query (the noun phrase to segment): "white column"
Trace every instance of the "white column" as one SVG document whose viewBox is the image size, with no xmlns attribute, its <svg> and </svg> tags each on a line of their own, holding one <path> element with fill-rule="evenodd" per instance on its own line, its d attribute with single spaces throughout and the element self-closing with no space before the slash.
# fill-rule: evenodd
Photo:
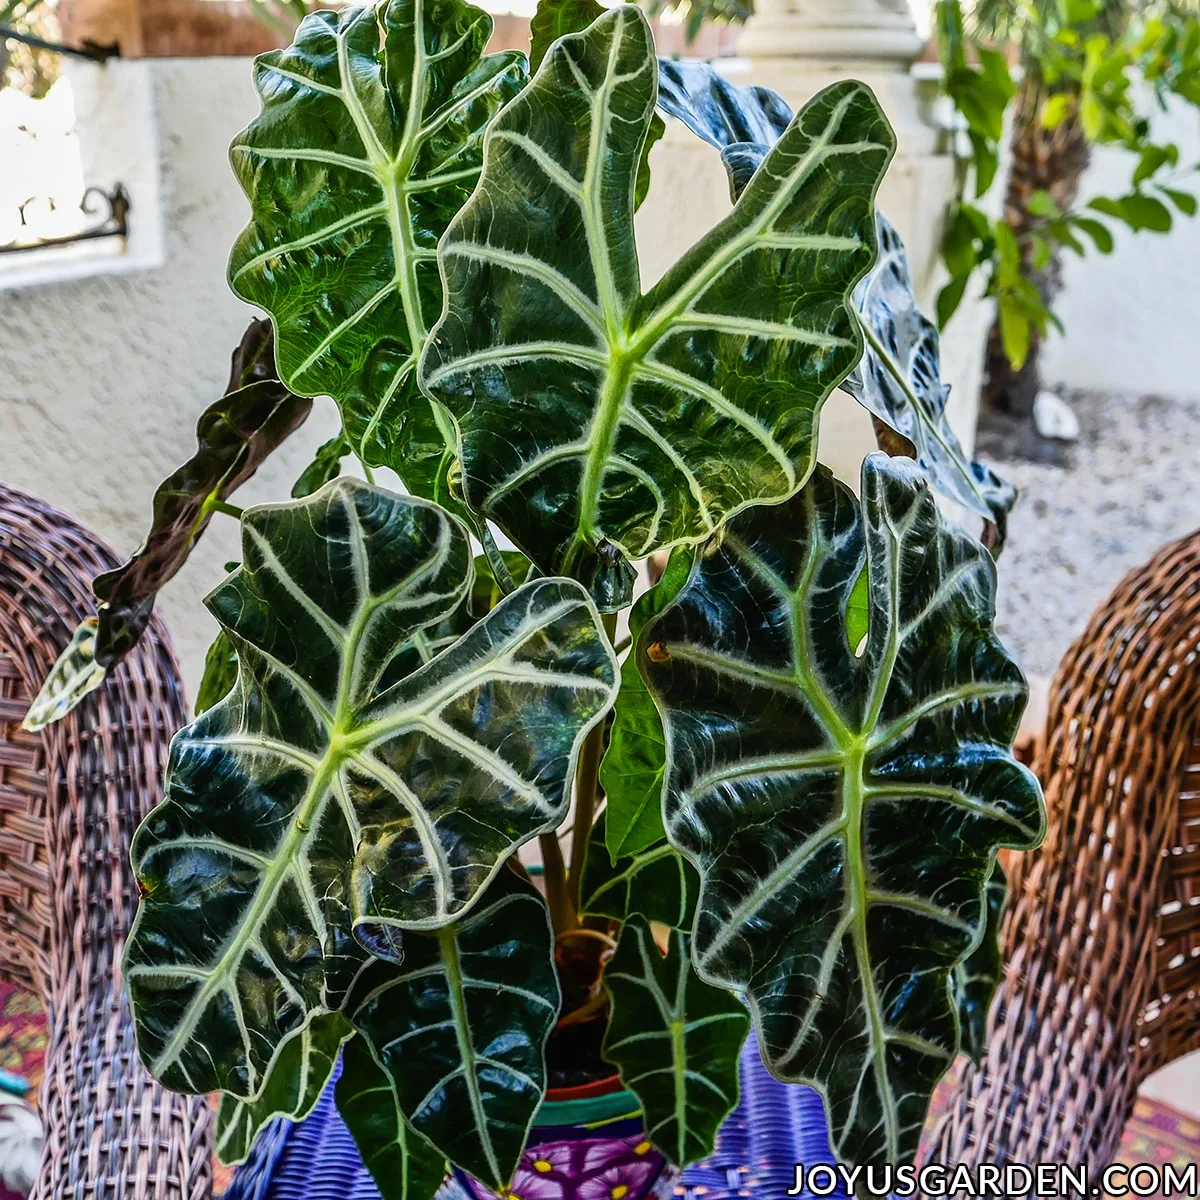
<svg viewBox="0 0 1200 1200">
<path fill-rule="evenodd" d="M 756 0 L 756 10 L 737 43 L 741 60 L 729 64 L 731 79 L 773 87 L 796 109 L 828 84 L 853 77 L 871 86 L 896 133 L 898 151 L 879 192 L 878 203 L 904 238 L 919 304 L 931 315 L 941 279 L 939 253 L 944 217 L 955 187 L 955 167 L 946 135 L 933 117 L 938 92 L 936 71 L 914 74 L 912 65 L 924 47 L 906 0 Z M 960 435 L 971 444 L 977 410 L 985 333 L 991 317 L 988 307 L 972 296 L 942 339 L 943 378 L 952 384 L 952 419 Z M 875 445 L 870 423 L 860 407 L 840 392 L 829 401 L 821 421 L 821 456 L 847 481 L 856 481 L 858 461 Z"/>
<path fill-rule="evenodd" d="M 919 87 L 909 69 L 924 47 L 906 0 L 757 0 L 755 15 L 748 22 L 738 44 L 739 54 L 750 61 L 753 81 L 777 89 L 793 106 L 799 106 L 818 90 L 839 79 L 858 78 L 872 87 L 896 130 L 901 155 L 926 155 L 938 153 L 940 136 L 928 116 L 932 97 L 928 89 Z"/>
</svg>

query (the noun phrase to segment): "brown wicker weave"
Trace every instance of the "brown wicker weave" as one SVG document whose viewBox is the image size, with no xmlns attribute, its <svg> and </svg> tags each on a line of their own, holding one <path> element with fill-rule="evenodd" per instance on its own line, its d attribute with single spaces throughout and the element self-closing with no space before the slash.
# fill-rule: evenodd
<svg viewBox="0 0 1200 1200">
<path fill-rule="evenodd" d="M 118 981 L 121 948 L 138 899 L 128 860 L 129 841 L 137 822 L 156 797 L 171 734 L 185 722 L 179 675 L 164 628 L 158 620 L 109 681 L 64 720 L 35 736 L 17 729 L 25 710 L 79 620 L 95 609 L 88 580 L 116 563 L 114 556 L 71 519 L 20 493 L 0 486 L 0 975 L 38 987 L 50 1012 L 50 1043 L 40 1104 L 47 1140 L 34 1200 L 198 1200 L 211 1194 L 211 1114 L 203 1100 L 168 1094 L 151 1081 L 137 1061 L 130 1018 Z"/>
<path fill-rule="evenodd" d="M 1200 532 L 1163 548 L 1147 565 L 1125 578 L 1063 660 L 1052 686 L 1048 721 L 1035 751 L 1034 768 L 1044 784 L 1051 823 L 1046 843 L 1037 853 L 1013 856 L 1011 898 L 1003 929 L 1008 966 L 990 1022 L 990 1046 L 981 1070 L 968 1070 L 958 1095 L 934 1133 L 926 1158 L 943 1163 L 1063 1162 L 1098 1170 L 1112 1161 L 1139 1085 L 1148 1073 L 1200 1046 L 1200 661 Z"/>
</svg>

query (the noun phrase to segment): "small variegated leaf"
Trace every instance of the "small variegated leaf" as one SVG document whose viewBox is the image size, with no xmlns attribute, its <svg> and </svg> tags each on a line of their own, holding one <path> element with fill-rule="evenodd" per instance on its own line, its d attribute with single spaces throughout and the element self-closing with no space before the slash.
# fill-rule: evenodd
<svg viewBox="0 0 1200 1200">
<path fill-rule="evenodd" d="M 665 737 L 660 716 L 638 672 L 634 653 L 630 653 L 621 667 L 621 686 L 615 704 L 608 746 L 601 763 L 599 779 L 605 795 L 607 852 L 613 861 L 652 846 L 666 837 L 662 821 L 662 796 L 665 773 Z M 630 639 L 635 641 L 645 621 L 662 610 L 687 580 L 694 556 L 691 547 L 680 547 L 672 554 L 660 580 L 634 603 L 629 618 Z"/>
<path fill-rule="evenodd" d="M 331 1078 L 341 1044 L 352 1035 L 353 1029 L 341 1014 L 331 1013 L 316 1015 L 311 1022 L 282 1045 L 258 1097 L 252 1100 L 242 1100 L 229 1095 L 222 1096 L 215 1123 L 214 1152 L 219 1161 L 229 1167 L 246 1161 L 258 1135 L 269 1122 L 278 1117 L 300 1122 L 311 1112 Z"/>
<path fill-rule="evenodd" d="M 951 428 L 946 412 L 950 388 L 940 380 L 940 338 L 936 327 L 917 307 L 903 242 L 883 214 L 876 212 L 879 258 L 854 292 L 853 303 L 859 313 L 867 343 L 862 360 L 841 386 L 876 417 L 911 443 L 916 459 L 938 491 L 986 519 L 1002 532 L 1017 491 L 988 466 L 969 459 Z"/>
<path fill-rule="evenodd" d="M 611 1002 L 611 1013 L 602 1048 L 604 1058 L 618 1067 L 622 1082 L 643 1105 L 647 1138 L 676 1165 L 689 1164 L 712 1154 L 717 1130 L 737 1104 L 739 1090 L 739 1056 L 751 1023 L 745 1004 L 726 990 L 703 982 L 693 970 L 686 933 L 671 930 L 665 957 L 659 949 L 644 918 L 636 915 L 623 924 L 616 952 L 605 968 L 604 978 Z"/>
<path fill-rule="evenodd" d="M 960 1038 L 963 1051 L 979 1066 L 987 1050 L 987 1028 L 989 1013 L 998 988 L 1003 970 L 1003 956 L 1000 934 L 1007 894 L 1007 876 L 998 860 L 986 885 L 982 932 L 979 943 L 954 970 L 953 983 L 960 1020 Z"/>
<path fill-rule="evenodd" d="M 451 424 L 421 394 L 415 382 L 415 360 L 443 301 L 434 250 L 439 237 L 475 185 L 480 168 L 482 131 L 491 117 L 525 83 L 526 56 L 514 51 L 482 56 L 493 25 L 489 15 L 461 0 L 389 0 L 382 4 L 309 14 L 300 24 L 291 47 L 259 56 L 254 70 L 263 111 L 233 143 L 232 166 L 252 205 L 252 221 L 235 244 L 228 273 L 236 294 L 269 312 L 275 323 L 279 371 L 292 390 L 307 396 L 330 394 L 340 406 L 346 435 L 364 462 L 395 468 L 410 492 L 455 507 L 446 482 L 455 441 Z"/>
<path fill-rule="evenodd" d="M 309 416 L 312 401 L 292 394 L 277 380 L 262 378 L 228 394 L 206 409 L 197 422 L 197 449 L 194 455 L 161 483 L 154 494 L 152 524 L 140 548 L 120 567 L 95 577 L 92 590 L 101 602 L 95 660 L 110 668 L 132 648 L 149 621 L 156 593 L 179 571 L 212 518 L 215 507 L 251 477 L 265 458 Z"/>
<path fill-rule="evenodd" d="M 893 136 L 871 92 L 860 83 L 838 83 L 819 94 L 793 122 L 733 210 L 642 295 L 633 230 L 634 177 L 655 109 L 658 67 L 647 22 L 635 7 L 611 9 L 586 31 L 555 42 L 530 85 L 499 114 L 486 133 L 485 165 L 478 187 L 438 245 L 448 302 L 421 358 L 421 383 L 449 408 L 462 430 L 463 490 L 471 507 L 493 521 L 547 573 L 568 574 L 588 584 L 601 609 L 612 610 L 628 604 L 634 575 L 625 559 L 703 539 L 733 510 L 790 495 L 812 469 L 816 413 L 861 353 L 861 337 L 847 299 L 874 256 L 874 194 L 893 150 Z"/>
<path fill-rule="evenodd" d="M 950 974 L 977 939 L 986 880 L 997 846 L 1028 848 L 1039 842 L 1046 819 L 1037 782 L 1010 752 L 1026 696 L 1025 680 L 993 632 L 995 569 L 989 554 L 959 526 L 943 521 L 916 463 L 875 453 L 863 465 L 862 504 L 824 468 L 787 504 L 740 514 L 700 552 L 690 580 L 664 612 L 646 624 L 638 643 L 639 666 L 665 718 L 669 766 L 665 812 L 668 837 L 698 868 L 702 882 L 693 942 L 694 961 L 705 980 L 746 994 L 754 1009 L 764 1058 L 777 1077 L 820 1087 L 826 1099 L 836 1158 L 847 1163 L 904 1162 L 913 1157 L 933 1087 L 959 1049 Z M 848 642 L 846 607 L 866 563 L 870 623 L 861 656 Z"/>
<path fill-rule="evenodd" d="M 351 936 L 353 920 L 433 928 L 463 915 L 517 846 L 562 822 L 578 747 L 610 706 L 615 684 L 615 658 L 585 591 L 570 580 L 540 579 L 509 596 L 452 645 L 381 692 L 377 684 L 390 663 L 456 610 L 471 589 L 471 556 L 465 528 L 434 506 L 343 478 L 303 501 L 253 508 L 243 518 L 243 564 L 208 600 L 238 652 L 239 672 L 235 690 L 173 739 L 165 799 L 139 827 L 131 852 L 143 899 L 126 950 L 124 977 L 132 998 L 140 1051 L 152 1074 L 176 1090 L 258 1095 L 279 1046 L 315 1011 L 337 1010 L 365 955 Z"/>
<path fill-rule="evenodd" d="M 335 1087 L 336 1105 L 383 1200 L 430 1200 L 441 1185 L 446 1173 L 444 1157 L 408 1126 L 400 1107 L 398 1095 L 392 1079 L 380 1068 L 363 1038 L 358 1037 L 347 1044 L 343 1052 L 343 1071 Z"/>
<path fill-rule="evenodd" d="M 60 719 L 77 706 L 84 697 L 102 685 L 107 675 L 107 669 L 96 662 L 94 654 L 97 625 L 95 616 L 84 619 L 76 629 L 70 641 L 51 669 L 22 721 L 22 730 L 38 732 Z"/>
<path fill-rule="evenodd" d="M 352 1021 L 366 1039 L 393 1088 L 401 1109 L 412 1127 L 453 1162 L 500 1192 L 509 1184 L 546 1088 L 545 1043 L 557 1018 L 560 1000 L 548 911 L 536 889 L 510 869 L 501 870 L 478 905 L 461 921 L 428 934 L 407 935 L 403 967 L 380 964 L 365 973 L 358 989 L 366 998 L 352 1012 Z"/>
<path fill-rule="evenodd" d="M 603 916 L 622 921 L 635 914 L 677 929 L 691 930 L 700 881 L 693 867 L 664 839 L 612 863 L 605 845 L 606 812 L 598 820 L 593 828 L 581 886 L 580 914 Z"/>
</svg>

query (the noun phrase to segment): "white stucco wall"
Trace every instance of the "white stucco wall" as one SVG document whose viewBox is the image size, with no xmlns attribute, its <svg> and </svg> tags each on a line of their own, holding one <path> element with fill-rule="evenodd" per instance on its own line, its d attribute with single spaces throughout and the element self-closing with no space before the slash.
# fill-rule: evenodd
<svg viewBox="0 0 1200 1200">
<path fill-rule="evenodd" d="M 1064 289 L 1056 304 L 1067 335 L 1052 337 L 1045 350 L 1043 376 L 1047 384 L 1135 394 L 1161 394 L 1183 399 L 1200 398 L 1200 377 L 1195 363 L 1197 279 L 1200 274 L 1200 221 L 1176 214 L 1172 231 L 1166 235 L 1143 232 L 1135 234 L 1111 221 L 1117 246 L 1108 257 L 1090 251 L 1085 259 L 1064 253 Z M 1178 144 L 1182 169 L 1176 186 L 1200 196 L 1200 177 L 1190 167 L 1200 159 L 1200 121 L 1194 108 L 1177 102 L 1154 121 L 1154 140 Z M 1122 150 L 1109 148 L 1097 150 L 1082 183 L 1081 202 L 1098 195 L 1119 196 L 1129 188 L 1133 158 Z"/>
<path fill-rule="evenodd" d="M 195 417 L 224 390 L 229 356 L 252 312 L 225 287 L 225 256 L 248 211 L 226 162 L 227 142 L 258 111 L 247 60 L 211 60 L 113 64 L 106 68 L 73 65 L 84 153 L 97 173 L 130 155 L 129 139 L 142 138 L 148 120 L 155 124 L 161 197 L 161 267 L 0 291 L 0 478 L 72 513 L 124 555 L 136 548 L 148 524 L 151 496 L 158 482 L 193 452 Z M 192 693 L 216 626 L 201 605 L 201 596 L 222 577 L 221 564 L 238 556 L 235 522 L 218 515 L 182 573 L 164 590 L 161 602 Z M 321 401 L 313 417 L 237 496 L 240 503 L 283 497 L 315 447 L 332 431 L 331 408 Z M 131 183 L 133 228 L 160 227 L 155 197 Z M 144 94 L 148 112 L 111 102 Z"/>
</svg>

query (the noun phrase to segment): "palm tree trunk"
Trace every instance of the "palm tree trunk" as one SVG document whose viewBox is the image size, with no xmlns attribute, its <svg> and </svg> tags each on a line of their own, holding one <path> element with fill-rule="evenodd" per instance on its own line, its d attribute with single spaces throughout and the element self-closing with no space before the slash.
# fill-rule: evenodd
<svg viewBox="0 0 1200 1200">
<path fill-rule="evenodd" d="M 1032 266 L 1032 245 L 1028 233 L 1040 219 L 1030 212 L 1030 201 L 1035 191 L 1046 191 L 1063 211 L 1073 206 L 1091 153 L 1082 126 L 1074 110 L 1051 131 L 1041 123 L 1041 108 L 1045 93 L 1035 80 L 1027 77 L 1016 98 L 1011 141 L 1012 163 L 1006 196 L 1005 217 L 1022 247 L 1024 273 L 1036 286 L 1048 306 L 1061 287 L 1061 248 L 1056 246 L 1048 265 L 1037 271 Z M 1032 329 L 1028 357 L 1019 369 L 1014 369 L 1005 355 L 997 321 L 990 330 L 987 343 L 984 400 L 989 407 L 1019 417 L 1031 416 L 1036 395 L 1041 386 L 1040 369 L 1041 336 Z"/>
</svg>

